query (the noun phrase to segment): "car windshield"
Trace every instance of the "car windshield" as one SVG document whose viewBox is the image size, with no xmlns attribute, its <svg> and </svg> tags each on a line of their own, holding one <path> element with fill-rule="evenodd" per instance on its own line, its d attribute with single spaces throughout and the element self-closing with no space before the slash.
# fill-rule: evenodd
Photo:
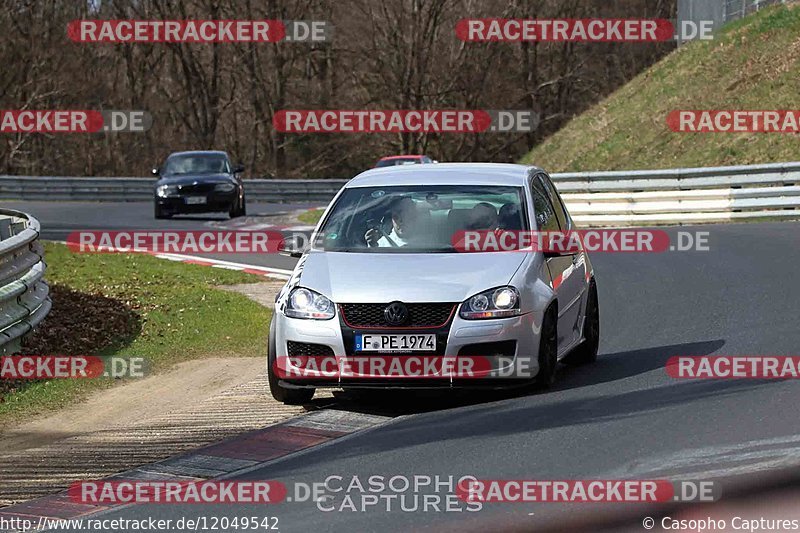
<svg viewBox="0 0 800 533">
<path fill-rule="evenodd" d="M 314 245 L 316 249 L 339 252 L 399 253 L 447 253 L 456 251 L 452 244 L 453 237 L 458 231 L 503 229 L 514 230 L 527 230 L 528 225 L 523 204 L 523 189 L 519 187 L 480 185 L 425 185 L 417 186 L 354 187 L 346 189 L 339 198 L 321 227 Z"/>
<path fill-rule="evenodd" d="M 376 164 L 376 168 L 394 166 L 400 165 L 415 164 L 421 163 L 421 159 L 417 157 L 409 157 L 407 158 L 402 158 L 382 159 Z"/>
<path fill-rule="evenodd" d="M 228 171 L 226 158 L 222 155 L 212 154 L 206 154 L 202 155 L 184 155 L 172 156 L 168 158 L 165 164 L 163 174 L 173 175 L 192 174 L 207 174 L 227 172 Z"/>
</svg>

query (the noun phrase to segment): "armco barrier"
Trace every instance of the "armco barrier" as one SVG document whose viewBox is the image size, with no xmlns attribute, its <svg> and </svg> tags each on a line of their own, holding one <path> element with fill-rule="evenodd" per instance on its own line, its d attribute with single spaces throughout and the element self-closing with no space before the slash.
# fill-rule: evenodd
<svg viewBox="0 0 800 533">
<path fill-rule="evenodd" d="M 633 171 L 561 173 L 551 175 L 577 223 L 588 226 L 720 222 L 751 218 L 783 219 L 800 217 L 800 162 L 742 166 Z M 155 180 L 151 178 L 83 178 L 0 176 L 0 198 L 31 200 L 152 201 Z M 244 181 L 248 202 L 328 202 L 347 181 L 343 179 L 295 180 L 252 179 Z"/>
<path fill-rule="evenodd" d="M 18 350 L 21 338 L 41 322 L 50 310 L 51 304 L 48 294 L 48 285 L 43 279 L 45 268 L 42 246 L 38 240 L 40 230 L 38 221 L 24 213 L 0 208 L 0 355 L 12 354 Z"/>
<path fill-rule="evenodd" d="M 640 171 L 573 173 L 553 174 L 553 179 L 577 224 L 588 226 L 722 222 L 754 218 L 781 219 L 800 218 L 800 162 L 774 164 Z"/>
<path fill-rule="evenodd" d="M 34 200 L 116 201 L 148 201 L 153 199 L 155 178 L 148 178 L 121 177 L 117 178 L 93 177 L 89 178 L 77 177 L 0 176 L 0 198 L 9 199 Z M 279 202 L 310 201 L 328 202 L 347 181 L 343 179 L 295 180 L 276 180 L 254 179 L 245 181 L 245 191 L 248 201 Z"/>
</svg>

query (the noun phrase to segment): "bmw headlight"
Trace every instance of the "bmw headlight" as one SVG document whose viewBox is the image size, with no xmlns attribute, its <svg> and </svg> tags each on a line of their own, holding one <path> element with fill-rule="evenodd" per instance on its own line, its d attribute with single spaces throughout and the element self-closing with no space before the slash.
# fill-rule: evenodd
<svg viewBox="0 0 800 533">
<path fill-rule="evenodd" d="M 215 185 L 215 189 L 214 190 L 218 192 L 231 192 L 235 189 L 235 185 L 231 183 L 220 183 Z"/>
<path fill-rule="evenodd" d="M 174 186 L 168 185 L 161 185 L 156 188 L 156 192 L 159 197 L 166 197 L 176 193 L 178 189 Z"/>
<path fill-rule="evenodd" d="M 289 295 L 285 312 L 286 316 L 294 318 L 326 320 L 334 317 L 334 305 L 328 298 L 316 292 L 305 288 L 299 287 L 292 290 Z"/>
<path fill-rule="evenodd" d="M 516 288 L 509 286 L 505 286 L 488 290 L 473 296 L 467 300 L 461 305 L 460 314 L 461 318 L 471 320 L 477 319 L 500 318 L 505 318 L 521 314 L 519 293 Z"/>
</svg>

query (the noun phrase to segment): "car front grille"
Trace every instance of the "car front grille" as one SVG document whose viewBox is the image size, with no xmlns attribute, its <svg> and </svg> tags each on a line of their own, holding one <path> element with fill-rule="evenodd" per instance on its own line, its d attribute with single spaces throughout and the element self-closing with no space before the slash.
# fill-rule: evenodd
<svg viewBox="0 0 800 533">
<path fill-rule="evenodd" d="M 311 343 L 307 343 L 291 341 L 287 341 L 287 352 L 289 357 L 315 357 L 334 356 L 333 349 L 329 346 Z"/>
<path fill-rule="evenodd" d="M 401 326 L 405 328 L 418 328 L 422 327 L 435 328 L 444 326 L 449 322 L 457 304 L 449 303 L 410 303 L 405 304 L 408 310 L 409 317 L 407 322 Z M 385 321 L 384 312 L 389 303 L 382 304 L 340 304 L 340 309 L 345 323 L 352 328 L 382 328 L 393 327 Z"/>
<path fill-rule="evenodd" d="M 181 194 L 206 194 L 214 191 L 216 184 L 212 183 L 200 183 L 196 184 L 178 185 L 178 192 Z"/>
</svg>

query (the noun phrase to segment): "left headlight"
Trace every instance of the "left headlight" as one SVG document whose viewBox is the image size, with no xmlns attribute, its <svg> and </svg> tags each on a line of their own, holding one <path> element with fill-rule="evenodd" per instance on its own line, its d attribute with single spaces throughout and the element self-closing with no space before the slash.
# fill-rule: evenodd
<svg viewBox="0 0 800 533">
<path fill-rule="evenodd" d="M 305 288 L 299 287 L 292 290 L 289 294 L 285 311 L 286 316 L 294 318 L 325 320 L 333 318 L 335 313 L 333 303 L 326 297 L 316 292 Z"/>
<path fill-rule="evenodd" d="M 230 192 L 234 190 L 235 189 L 235 185 L 231 183 L 220 183 L 216 185 L 214 190 L 218 192 Z"/>
<path fill-rule="evenodd" d="M 506 286 L 488 290 L 473 296 L 461 304 L 460 314 L 461 318 L 471 320 L 478 319 L 501 318 L 516 316 L 521 313 L 519 293 L 517 289 L 511 286 Z"/>
<path fill-rule="evenodd" d="M 166 197 L 177 192 L 177 188 L 175 186 L 167 185 L 161 185 L 156 188 L 156 192 L 159 197 Z"/>
</svg>

